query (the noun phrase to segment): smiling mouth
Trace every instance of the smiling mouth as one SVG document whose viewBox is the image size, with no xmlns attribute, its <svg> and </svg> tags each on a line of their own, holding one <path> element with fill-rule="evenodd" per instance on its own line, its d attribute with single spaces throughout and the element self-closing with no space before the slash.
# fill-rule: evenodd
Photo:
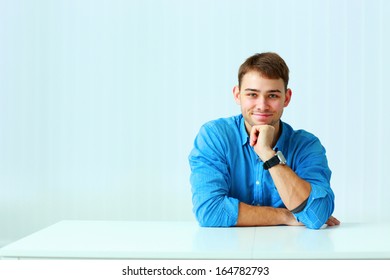
<svg viewBox="0 0 390 280">
<path fill-rule="evenodd" d="M 252 117 L 253 116 L 257 118 L 267 118 L 272 116 L 272 113 L 252 113 Z"/>
</svg>

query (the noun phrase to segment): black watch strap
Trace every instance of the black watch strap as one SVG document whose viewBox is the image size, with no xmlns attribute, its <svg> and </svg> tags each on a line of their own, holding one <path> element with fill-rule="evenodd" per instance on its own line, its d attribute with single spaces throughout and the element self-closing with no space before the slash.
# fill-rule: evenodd
<svg viewBox="0 0 390 280">
<path fill-rule="evenodd" d="M 274 156 L 270 159 L 268 161 L 264 162 L 263 167 L 266 171 L 267 170 L 272 167 L 280 163 L 280 160 L 278 156 L 276 155 Z"/>
</svg>

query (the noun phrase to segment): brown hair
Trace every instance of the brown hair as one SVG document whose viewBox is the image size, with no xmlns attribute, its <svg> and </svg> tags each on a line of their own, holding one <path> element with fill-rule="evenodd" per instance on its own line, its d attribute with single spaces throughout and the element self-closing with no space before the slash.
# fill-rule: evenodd
<svg viewBox="0 0 390 280">
<path fill-rule="evenodd" d="M 283 59 L 277 54 L 272 52 L 267 52 L 265 53 L 258 53 L 246 59 L 246 61 L 241 65 L 239 69 L 238 76 L 239 87 L 240 89 L 243 76 L 247 73 L 251 71 L 255 71 L 265 77 L 269 79 L 277 79 L 281 78 L 284 82 L 286 90 L 289 79 L 289 69 L 287 65 Z"/>
</svg>

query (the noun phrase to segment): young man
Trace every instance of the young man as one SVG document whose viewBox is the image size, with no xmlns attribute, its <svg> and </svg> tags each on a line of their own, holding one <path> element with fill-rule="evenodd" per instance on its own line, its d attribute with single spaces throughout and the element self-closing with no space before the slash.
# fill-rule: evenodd
<svg viewBox="0 0 390 280">
<path fill-rule="evenodd" d="M 194 147 L 189 156 L 191 171 L 192 197 L 194 213 L 201 226 L 218 226 L 222 227 L 235 226 L 290 225 L 303 225 L 313 229 L 318 229 L 326 223 L 331 226 L 341 223 L 331 215 L 334 209 L 334 195 L 330 185 L 331 172 L 328 166 L 325 150 L 317 137 L 303 130 L 293 130 L 291 126 L 281 120 L 282 113 L 291 101 L 292 91 L 288 88 L 289 70 L 284 60 L 276 53 L 261 53 L 250 57 L 241 65 L 238 75 L 238 85 L 233 88 L 234 101 L 241 107 L 241 115 L 212 121 L 203 125 L 194 142 Z"/>
</svg>

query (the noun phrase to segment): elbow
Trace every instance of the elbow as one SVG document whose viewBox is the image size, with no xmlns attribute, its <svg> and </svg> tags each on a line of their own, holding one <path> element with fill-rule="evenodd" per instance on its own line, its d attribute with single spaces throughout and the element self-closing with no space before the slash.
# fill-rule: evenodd
<svg viewBox="0 0 390 280">
<path fill-rule="evenodd" d="M 331 189 L 327 188 L 318 186 L 312 186 L 312 193 L 307 206 L 303 211 L 302 215 L 299 215 L 299 219 L 301 219 L 304 225 L 308 228 L 316 230 L 321 229 L 326 222 L 327 222 L 329 218 L 332 214 L 334 210 L 334 195 Z"/>
<path fill-rule="evenodd" d="M 303 217 L 300 219 L 297 220 L 301 222 L 309 229 L 316 230 L 317 230 L 321 229 L 324 224 L 326 223 L 327 219 L 328 218 L 324 219 L 323 218 L 317 215 L 311 215 L 308 217 Z"/>
<path fill-rule="evenodd" d="M 198 223 L 201 227 L 210 227 L 214 226 L 214 224 L 211 218 L 210 212 L 206 206 L 207 205 L 196 205 L 194 204 L 193 212 Z"/>
<path fill-rule="evenodd" d="M 321 229 L 321 227 L 325 224 L 320 222 L 318 223 L 310 224 L 306 224 L 306 227 L 313 230 L 317 230 Z"/>
<path fill-rule="evenodd" d="M 298 220 L 304 224 L 307 228 L 315 230 L 321 229 L 322 227 L 327 221 L 333 212 L 334 208 L 334 203 L 332 199 L 326 196 L 325 198 L 317 200 L 307 209 L 303 210 L 302 214 L 297 215 Z"/>
<path fill-rule="evenodd" d="M 232 211 L 229 213 L 225 208 L 226 205 L 224 203 L 220 203 L 210 204 L 205 203 L 194 207 L 193 211 L 195 215 L 196 219 L 201 227 L 230 227 L 235 225 L 237 218 L 234 214 L 236 212 L 238 217 L 238 206 L 232 208 L 237 208 L 237 211 Z"/>
<path fill-rule="evenodd" d="M 196 216 L 197 221 L 200 227 L 221 227 L 224 225 L 219 224 L 212 220 L 207 218 L 203 217 Z"/>
<path fill-rule="evenodd" d="M 209 220 L 201 219 L 197 218 L 197 219 L 199 226 L 204 227 L 216 227 L 219 226 L 215 224 L 210 222 Z"/>
<path fill-rule="evenodd" d="M 197 208 L 199 209 L 194 209 L 194 213 L 197 221 L 199 225 L 199 226 L 204 227 L 211 227 L 212 225 L 211 221 L 210 220 L 207 216 L 202 209 L 201 209 Z"/>
<path fill-rule="evenodd" d="M 218 215 L 213 213 L 213 211 L 209 211 L 206 209 L 198 209 L 195 211 L 195 216 L 198 223 L 201 227 L 220 227 L 225 226 L 220 222 L 218 220 Z"/>
</svg>

